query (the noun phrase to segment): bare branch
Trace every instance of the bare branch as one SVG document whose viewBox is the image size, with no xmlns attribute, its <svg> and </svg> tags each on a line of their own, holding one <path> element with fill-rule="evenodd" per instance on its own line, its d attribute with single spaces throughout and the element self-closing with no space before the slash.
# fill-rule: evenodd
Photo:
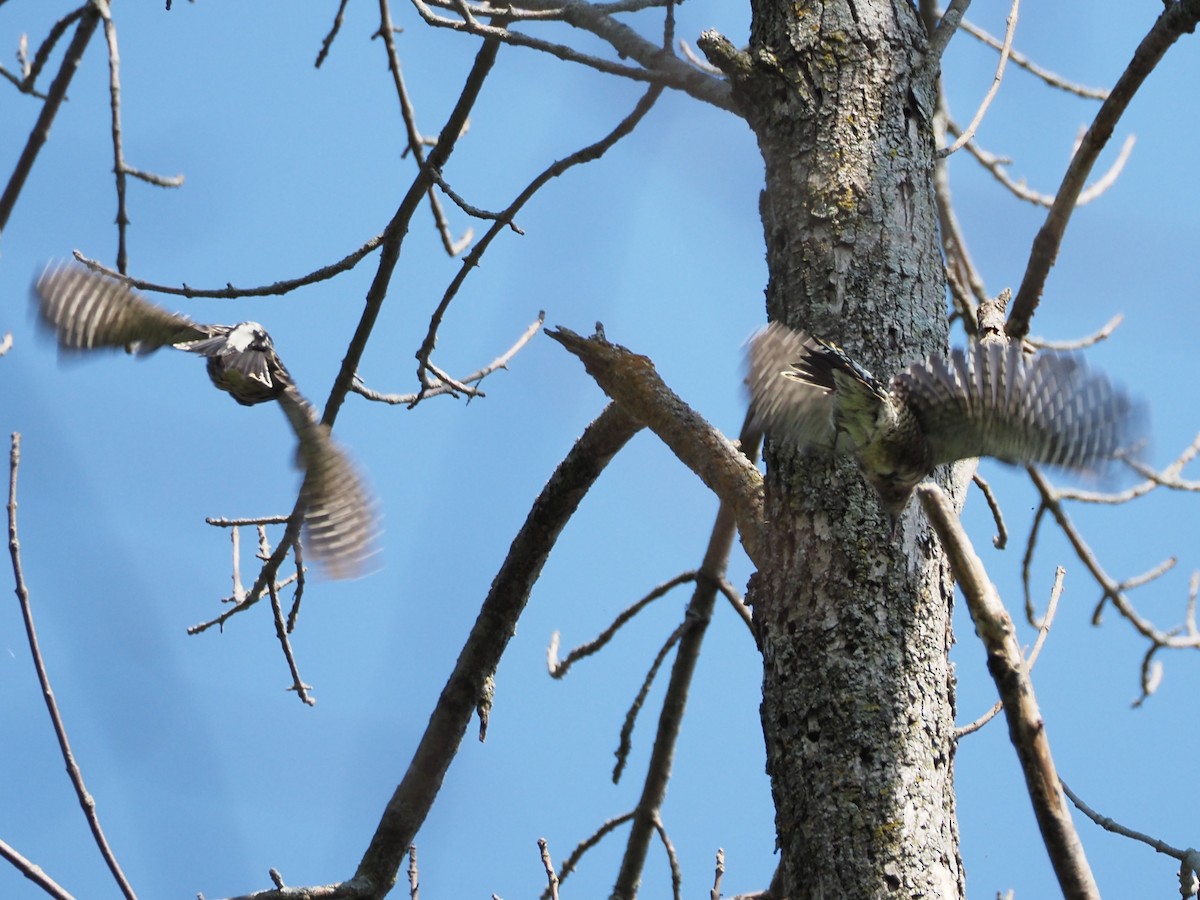
<svg viewBox="0 0 1200 900">
<path fill-rule="evenodd" d="M 441 137 L 407 191 L 390 223 L 385 230 L 377 272 L 368 291 L 362 314 L 328 398 L 322 420 L 328 426 L 332 426 L 351 386 L 380 311 L 399 258 L 402 244 L 417 207 L 433 182 L 432 172 L 442 170 L 450 157 L 482 87 L 494 64 L 499 47 L 499 42 L 487 39 L 480 48 L 457 101 L 440 133 Z"/>
<path fill-rule="evenodd" d="M 541 858 L 547 877 L 548 885 L 548 889 L 550 900 L 558 900 L 559 896 L 558 890 L 559 882 L 559 878 L 555 873 L 553 864 L 548 849 L 548 844 L 545 838 L 539 838 L 537 843 L 539 848 Z"/>
<path fill-rule="evenodd" d="M 124 282 L 132 287 L 147 291 L 194 298 L 234 299 L 248 297 L 282 295 L 307 285 L 327 280 L 352 268 L 362 259 L 380 247 L 386 237 L 386 233 L 368 239 L 364 244 L 341 259 L 300 277 L 279 281 L 265 286 L 238 288 L 228 283 L 224 288 L 212 289 L 193 288 L 185 283 L 180 287 L 156 283 L 129 277 L 77 251 L 73 253 L 75 259 L 88 268 Z"/>
<path fill-rule="evenodd" d="M 316 701 L 309 693 L 311 686 L 304 683 L 300 676 L 292 647 L 289 640 L 290 625 L 285 622 L 279 598 L 278 584 L 270 584 L 268 589 L 276 630 L 276 636 L 279 641 L 292 678 L 292 684 L 289 690 L 294 690 L 301 701 L 308 706 L 315 705 Z M 262 555 L 269 556 L 269 549 L 264 528 L 260 525 L 259 530 Z M 298 567 L 302 572 L 302 566 Z"/>
<path fill-rule="evenodd" d="M 422 386 L 418 399 L 422 399 L 432 388 L 425 372 L 437 340 L 437 334 L 449 305 L 470 273 L 505 226 L 511 226 L 517 213 L 544 185 L 573 167 L 591 162 L 600 158 L 619 141 L 633 132 L 655 104 L 662 91 L 661 87 L 651 87 L 640 97 L 633 110 L 601 139 L 551 164 L 532 180 L 503 212 L 499 214 L 493 224 L 462 262 L 461 267 L 447 288 L 431 316 L 427 333 L 416 355 L 418 363 L 417 377 Z"/>
<path fill-rule="evenodd" d="M 17 491 L 21 435 L 15 432 L 11 436 L 10 465 L 10 479 L 7 508 L 8 520 L 8 542 L 14 577 L 15 587 L 33 663 L 68 775 L 94 840 L 118 888 L 127 900 L 136 900 L 136 894 L 124 874 L 101 827 L 94 798 L 86 788 L 81 770 L 74 756 L 50 681 L 36 632 L 29 592 L 24 579 L 17 519 Z"/>
<path fill-rule="evenodd" d="M 677 636 L 679 645 L 665 693 L 651 756 L 613 892 L 614 896 L 634 896 L 641 881 L 652 833 L 657 830 L 668 850 L 675 893 L 679 891 L 678 864 L 661 825 L 660 817 L 673 767 L 674 756 L 690 691 L 705 634 L 713 615 L 719 583 L 723 580 L 738 527 L 731 505 L 721 502 L 684 620 L 663 647 L 659 660 Z M 757 458 L 761 437 L 748 413 L 742 427 L 739 441 L 747 461 L 752 463 Z M 614 783 L 624 764 L 624 755 L 618 750 L 618 764 L 614 772 Z M 622 730 L 622 749 L 628 751 L 626 733 Z M 626 723 L 630 730 L 637 703 Z M 652 670 L 646 681 L 645 690 L 654 674 Z"/>
<path fill-rule="evenodd" d="M 940 158 L 951 155 L 972 139 L 988 108 L 998 92 L 1010 53 L 1017 20 L 1020 0 L 1012 0 L 1006 23 L 1006 31 L 993 81 L 970 124 L 951 147 L 938 151 Z M 941 25 L 932 40 L 937 40 L 942 30 Z M 952 2 L 947 13 L 954 11 L 956 2 Z"/>
<path fill-rule="evenodd" d="M 1061 786 L 1066 795 L 1081 812 L 1104 830 L 1144 843 L 1159 853 L 1170 856 L 1183 862 L 1193 872 L 1200 872 L 1200 859 L 1196 850 L 1177 848 L 1162 841 L 1121 825 L 1114 820 L 1097 812 L 1091 808 L 1074 793 L 1065 782 L 1060 780 Z"/>
<path fill-rule="evenodd" d="M 660 816 L 656 813 L 653 820 L 653 825 L 666 853 L 670 870 L 672 882 L 672 894 L 673 900 L 681 900 L 682 872 L 674 846 L 670 840 Z"/>
<path fill-rule="evenodd" d="M 960 26 L 964 15 L 970 4 L 970 0 L 951 0 L 950 4 L 942 15 L 939 22 L 930 35 L 926 65 L 931 66 L 937 66 L 945 50 L 954 34 Z"/>
<path fill-rule="evenodd" d="M 1040 349 L 1045 349 L 1057 351 L 1075 351 L 1093 346 L 1108 338 L 1122 322 L 1124 314 L 1118 313 L 1096 332 L 1078 339 L 1066 341 L 1052 341 L 1034 338 L 1028 338 L 1028 343 Z"/>
<path fill-rule="evenodd" d="M 1026 666 L 1031 672 L 1037 661 L 1056 614 L 1059 601 L 1062 593 L 1065 570 L 1060 566 L 1056 569 L 1054 581 L 1048 603 L 1046 615 L 1038 627 L 1038 635 L 1032 649 L 1026 658 Z M 993 719 L 1003 708 L 1003 701 L 997 701 L 987 712 L 971 723 L 956 729 L 956 738 L 959 739 L 977 731 Z"/>
<path fill-rule="evenodd" d="M 393 405 L 405 405 L 412 408 L 419 402 L 444 394 L 456 396 L 464 392 L 469 398 L 486 396 L 483 391 L 466 386 L 479 383 L 495 371 L 508 368 L 508 363 L 533 337 L 541 328 L 544 322 L 544 311 L 539 311 L 538 318 L 528 327 L 511 347 L 486 366 L 456 381 L 442 381 L 421 392 L 409 394 L 387 394 L 378 392 L 366 387 L 359 379 L 352 383 L 350 390 L 368 400 Z M 451 385 L 459 385 L 458 390 Z"/>
<path fill-rule="evenodd" d="M 1009 55 L 1012 63 L 1022 68 L 1051 86 L 1087 99 L 1105 100 L 1109 93 L 1106 89 L 1091 88 L 1068 80 L 1036 64 L 1026 56 L 1015 49 L 1010 48 Z M 1001 41 L 964 18 L 958 26 L 965 32 L 998 51 L 1002 49 Z"/>
<path fill-rule="evenodd" d="M 1007 546 L 1008 533 L 998 501 L 994 495 L 988 482 L 975 472 L 972 478 L 973 482 L 981 491 L 993 516 L 997 529 L 997 533 L 993 538 L 993 544 L 996 549 L 1001 550 Z"/>
<path fill-rule="evenodd" d="M 721 884 L 725 870 L 725 865 L 724 852 L 723 848 L 718 848 L 716 855 L 716 862 L 713 886 L 710 892 L 710 900 L 721 900 Z"/>
<path fill-rule="evenodd" d="M 340 0 L 331 28 L 322 42 L 321 48 L 315 61 L 314 68 L 320 68 L 322 64 L 328 55 L 333 42 L 336 38 L 344 21 L 344 15 L 348 0 Z"/>
<path fill-rule="evenodd" d="M 5 842 L 0 839 L 0 857 L 8 862 L 19 872 L 36 885 L 45 893 L 55 900 L 76 900 L 73 896 L 45 873 L 40 866 L 25 857 Z"/>
<path fill-rule="evenodd" d="M 615 19 L 603 5 L 579 0 L 528 0 L 523 5 L 527 13 L 512 17 L 508 8 L 483 4 L 471 6 L 458 0 L 411 0 L 419 15 L 430 25 L 473 34 L 536 50 L 610 74 L 680 90 L 695 98 L 735 113 L 728 83 L 700 70 L 641 36 L 634 29 Z M 632 59 L 640 66 L 630 66 L 578 51 L 566 45 L 536 38 L 500 25 L 490 25 L 479 22 L 476 16 L 493 16 L 502 21 L 508 18 L 533 19 L 531 11 L 554 11 L 550 17 L 592 34 L 611 46 L 620 59 Z M 433 6 L 457 10 L 461 18 L 448 18 L 435 13 Z"/>
<path fill-rule="evenodd" d="M 548 329 L 547 334 L 579 358 L 603 390 L 649 428 L 732 509 L 746 549 L 752 560 L 757 560 L 762 544 L 762 475 L 737 448 L 678 397 L 658 376 L 650 359 L 608 342 L 601 333 L 586 339 L 566 328 Z"/>
<path fill-rule="evenodd" d="M 51 125 L 66 95 L 66 91 L 80 63 L 84 51 L 100 20 L 98 9 L 91 3 L 87 3 L 75 13 L 79 18 L 79 24 L 65 54 L 60 68 L 51 85 L 42 109 L 0 198 L 0 235 L 4 229 L 41 148 L 48 138 Z"/>
<path fill-rule="evenodd" d="M 634 813 L 630 812 L 611 819 L 602 824 L 595 832 L 576 846 L 568 857 L 559 868 L 560 876 L 560 883 L 564 881 L 577 865 L 583 855 L 617 827 L 631 819 Z M 544 891 L 541 896 L 542 900 L 547 900 L 548 894 Z"/>
<path fill-rule="evenodd" d="M 476 707 L 483 683 L 494 671 L 524 609 L 531 590 L 557 538 L 604 467 L 641 426 L 618 405 L 612 404 L 588 427 L 552 476 L 534 504 L 494 581 L 404 777 L 386 807 L 379 826 L 357 869 L 356 877 L 377 885 L 392 884 L 404 855 L 432 805 Z"/>
<path fill-rule="evenodd" d="M 946 551 L 949 562 L 967 602 L 976 630 L 986 649 L 988 668 L 1000 692 L 1011 738 L 1023 768 L 1026 784 L 1043 839 L 1064 895 L 1071 898 L 1097 898 L 1101 897 L 1061 793 L 1046 731 L 1023 655 L 1015 638 L 1013 623 L 955 514 L 950 501 L 936 484 L 926 481 L 916 488 L 923 508 Z"/>
<path fill-rule="evenodd" d="M 658 672 L 668 653 L 676 645 L 692 623 L 687 618 L 670 634 L 659 649 L 646 674 L 634 700 L 626 714 L 620 733 L 619 745 L 614 754 L 616 758 L 612 775 L 612 782 L 618 785 L 632 747 L 632 735 L 638 715 L 644 704 Z M 640 865 L 644 860 L 644 855 L 639 861 L 638 873 L 640 874 Z M 639 810 L 635 810 L 635 828 Z M 624 883 L 619 876 L 618 887 Z M 619 890 L 613 892 L 618 896 L 622 896 Z M 653 807 L 653 811 L 657 812 L 657 807 Z"/>
<path fill-rule="evenodd" d="M 1018 181 L 1009 175 L 1005 166 L 1012 161 L 983 150 L 975 141 L 969 141 L 964 147 L 1001 185 L 1018 199 L 1049 208 L 1053 206 L 1055 200 L 1053 196 L 1033 190 L 1022 181 Z M 1114 184 L 1130 155 L 1136 139 L 1128 135 L 1117 158 L 1102 177 L 1081 192 L 1075 202 L 1076 207 L 1083 206 L 1096 198 Z M 947 128 L 950 133 L 959 134 L 958 125 L 949 121 Z"/>
<path fill-rule="evenodd" d="M 1183 34 L 1192 32 L 1200 20 L 1200 0 L 1182 0 L 1167 6 L 1136 50 L 1129 64 L 1102 105 L 1068 167 L 1046 220 L 1033 243 L 1027 268 L 1012 308 L 1007 327 L 1008 335 L 1022 339 L 1029 331 L 1030 322 L 1039 302 L 1047 276 L 1055 260 L 1074 206 L 1095 161 L 1111 136 L 1117 122 L 1143 82 L 1173 43 Z"/>
<path fill-rule="evenodd" d="M 556 658 L 559 644 L 559 632 L 552 635 L 547 654 L 547 665 L 550 676 L 556 679 L 563 679 L 575 662 L 596 653 L 609 643 L 619 630 L 652 602 L 665 595 L 679 585 L 695 581 L 700 574 L 696 571 L 689 571 L 680 574 L 658 586 L 621 612 L 608 627 L 595 638 L 571 650 L 561 662 Z"/>
<path fill-rule="evenodd" d="M 389 67 L 400 106 L 402 118 L 405 124 L 408 146 L 419 166 L 424 167 L 426 162 L 424 140 L 417 127 L 415 113 L 403 76 L 395 40 L 396 29 L 391 19 L 390 0 L 379 0 L 381 23 L 377 35 L 384 40 Z M 453 239 L 439 198 L 432 185 L 427 189 L 431 210 L 444 247 L 449 256 L 455 256 L 468 245 L 474 233 L 470 228 L 457 242 Z"/>
</svg>

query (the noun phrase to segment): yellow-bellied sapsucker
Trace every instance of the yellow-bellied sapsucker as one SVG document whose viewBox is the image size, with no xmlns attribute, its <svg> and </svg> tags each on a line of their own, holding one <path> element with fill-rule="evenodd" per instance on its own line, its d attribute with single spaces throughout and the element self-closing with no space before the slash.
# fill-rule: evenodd
<svg viewBox="0 0 1200 900">
<path fill-rule="evenodd" d="M 884 385 L 835 345 L 779 324 L 771 324 L 750 340 L 748 385 L 756 421 L 772 436 L 835 453 L 855 454 L 866 479 L 877 491 L 893 526 L 918 484 L 939 464 L 986 455 L 1011 463 L 1044 463 L 1084 472 L 1098 470 L 1103 462 L 1128 449 L 1139 410 L 1127 395 L 1072 354 L 1048 352 L 1025 356 L 1019 343 L 988 342 L 912 364 Z"/>
<path fill-rule="evenodd" d="M 51 264 L 34 284 L 40 317 L 55 330 L 60 347 L 72 351 L 124 347 L 128 351 L 146 355 L 166 346 L 206 356 L 208 374 L 215 385 L 245 406 L 276 400 L 286 415 L 298 440 L 298 462 L 305 468 L 305 546 L 333 579 L 359 574 L 369 553 L 376 530 L 372 501 L 352 463 L 336 443 L 310 403 L 300 394 L 263 326 L 249 321 L 234 326 L 201 324 L 150 303 L 125 284 L 72 264 Z"/>
</svg>

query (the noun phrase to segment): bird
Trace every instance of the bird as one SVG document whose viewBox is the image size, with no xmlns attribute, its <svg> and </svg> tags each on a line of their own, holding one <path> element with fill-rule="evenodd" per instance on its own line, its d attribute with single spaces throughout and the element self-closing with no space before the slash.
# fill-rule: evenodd
<svg viewBox="0 0 1200 900">
<path fill-rule="evenodd" d="M 917 485 L 938 465 L 987 455 L 1012 464 L 1046 464 L 1085 473 L 1101 473 L 1107 461 L 1132 451 L 1132 438 L 1142 416 L 1138 403 L 1075 354 L 1045 351 L 1026 356 L 1020 343 L 989 340 L 913 363 L 884 384 L 835 344 L 778 323 L 771 323 L 749 341 L 747 386 L 754 422 L 770 436 L 838 455 L 855 455 L 864 476 L 878 494 L 893 531 Z"/>
<path fill-rule="evenodd" d="M 260 323 L 248 321 L 236 325 L 202 324 L 156 305 L 123 282 L 71 263 L 50 263 L 36 280 L 33 293 L 41 321 L 55 332 L 61 350 L 73 353 L 124 347 L 127 352 L 145 355 L 167 346 L 205 357 L 208 375 L 215 386 L 246 407 L 275 400 L 281 407 L 297 438 L 297 462 L 306 474 L 300 496 L 305 504 L 304 547 L 332 579 L 350 578 L 361 574 L 372 551 L 376 531 L 374 503 L 353 462 L 333 438 L 310 402 L 302 395 L 276 351 L 272 339 Z"/>
</svg>

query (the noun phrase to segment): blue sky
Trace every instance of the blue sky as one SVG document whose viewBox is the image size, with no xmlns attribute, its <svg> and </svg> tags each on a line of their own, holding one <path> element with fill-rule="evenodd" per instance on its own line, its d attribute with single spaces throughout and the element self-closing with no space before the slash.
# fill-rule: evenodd
<svg viewBox="0 0 1200 900">
<path fill-rule="evenodd" d="M 348 398 L 336 431 L 367 474 L 385 510 L 380 570 L 360 581 L 313 585 L 294 644 L 316 707 L 295 701 L 265 604 L 217 632 L 188 638 L 185 627 L 212 617 L 230 588 L 227 537 L 202 519 L 290 510 L 298 480 L 287 422 L 272 408 L 243 409 L 210 388 L 197 359 L 167 352 L 141 361 L 118 355 L 61 365 L 28 314 L 28 286 L 44 262 L 78 250 L 111 263 L 116 247 L 104 52 L 94 41 L 0 244 L 0 332 L 12 330 L 15 346 L 0 362 L 0 433 L 23 433 L 20 505 L 23 560 L 53 684 L 108 836 L 141 897 L 224 896 L 266 887 L 268 866 L 298 886 L 349 877 L 413 749 L 499 563 L 543 482 L 605 400 L 575 359 L 540 335 L 469 404 L 443 397 L 410 411 Z M 371 5 L 353 3 L 326 66 L 312 68 L 334 6 L 207 1 L 119 5 L 126 157 L 133 166 L 187 179 L 176 192 L 130 183 L 130 271 L 140 278 L 209 287 L 260 284 L 297 276 L 339 258 L 382 229 L 413 175 Z M 501 667 L 487 744 L 468 738 L 418 839 L 423 887 L 430 895 L 528 897 L 544 885 L 535 839 L 546 836 L 555 860 L 637 799 L 662 689 L 651 694 L 623 783 L 611 785 L 612 757 L 624 713 L 660 643 L 677 623 L 687 591 L 663 599 L 561 683 L 545 676 L 545 645 L 557 629 L 566 648 L 591 638 L 631 601 L 700 560 L 717 505 L 702 484 L 647 433 L 616 458 L 557 544 Z M 765 269 L 757 203 L 762 167 L 749 129 L 732 115 L 668 93 L 638 130 L 603 159 L 554 181 L 518 217 L 526 236 L 502 235 L 452 306 L 439 340 L 438 365 L 461 376 L 492 360 L 538 315 L 585 333 L 600 319 L 610 338 L 652 357 L 670 385 L 726 434 L 741 424 L 740 346 L 762 321 Z M 1117 187 L 1076 215 L 1032 330 L 1051 339 L 1077 338 L 1123 312 L 1124 325 L 1090 357 L 1151 405 L 1154 462 L 1164 464 L 1196 434 L 1196 186 L 1189 151 L 1197 145 L 1197 58 L 1191 37 L 1168 54 L 1117 130 L 1139 140 Z M 1166 652 L 1160 693 L 1134 711 L 1143 642 L 1110 610 L 1101 629 L 1088 624 L 1099 590 L 1059 538 L 1045 534 L 1034 565 L 1034 588 L 1047 594 L 1057 562 L 1067 566 L 1066 595 L 1034 678 L 1061 775 L 1097 809 L 1179 846 L 1193 843 L 1190 786 L 1195 769 L 1197 655 Z M 774 867 L 772 816 L 758 719 L 759 661 L 743 624 L 720 607 L 701 660 L 664 817 L 682 861 L 687 896 L 708 891 L 717 847 L 726 850 L 726 894 L 764 887 Z M 445 176 L 473 204 L 500 209 L 545 165 L 602 136 L 631 109 L 642 88 L 516 48 L 505 48 Z M 14 602 L 0 604 L 0 726 L 9 777 L 0 779 L 0 835 L 80 897 L 116 896 L 67 784 L 37 688 Z M 1003 723 L 998 720 L 959 746 L 956 776 L 969 893 L 1047 896 L 1056 891 Z M 278 299 L 160 302 L 202 321 L 263 321 L 304 392 L 323 404 L 375 266 L 375 255 L 348 274 Z M 1177 555 L 1178 569 L 1132 597 L 1163 628 L 1182 620 L 1189 574 L 1200 565 L 1194 499 L 1162 495 L 1133 508 L 1073 510 L 1109 571 L 1120 580 Z M 1161 6 L 1114 1 L 1023 9 L 1016 45 L 1046 66 L 1087 85 L 1111 85 Z M 1051 193 L 1094 104 L 1057 94 L 1012 68 L 978 138 L 1035 188 Z M 454 274 L 425 212 L 417 216 L 361 374 L 375 390 L 411 392 L 414 354 L 445 285 Z M 1013 200 L 966 156 L 952 161 L 954 200 L 989 290 L 1016 285 L 1043 211 Z M 452 104 L 478 42 L 428 28 L 398 4 L 399 48 L 422 128 L 435 132 Z M 985 463 L 1002 496 L 1014 540 L 998 553 L 980 496 L 970 496 L 964 520 L 1008 607 L 1019 616 L 1021 556 L 1035 494 L 1020 476 Z M 1080 820 L 1081 836 L 1106 897 L 1172 893 L 1175 863 Z M 944 62 L 952 111 L 965 122 L 990 84 L 994 55 L 960 35 Z M 959 720 L 970 721 L 996 699 L 978 642 L 958 609 Z M 690 40 L 710 26 L 744 43 L 749 15 L 741 3 L 691 2 L 678 9 L 678 34 Z M 0 92 L 0 170 L 10 171 L 40 106 L 4 87 Z M 0 6 L 0 55 L 10 66 L 20 33 L 39 41 L 55 11 L 31 2 Z M 607 895 L 624 834 L 590 854 L 563 890 L 579 898 Z M 642 896 L 669 896 L 665 862 L 653 849 Z M 0 897 L 41 896 L 22 877 L 0 867 Z M 999 33 L 1005 10 L 976 3 L 975 21 Z M 739 550 L 729 577 L 741 589 L 751 569 Z M 452 228 L 481 227 L 451 207 Z"/>
</svg>

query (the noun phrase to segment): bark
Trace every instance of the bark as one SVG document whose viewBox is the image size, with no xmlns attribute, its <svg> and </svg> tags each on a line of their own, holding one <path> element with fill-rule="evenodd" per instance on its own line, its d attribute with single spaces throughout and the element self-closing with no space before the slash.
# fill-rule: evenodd
<svg viewBox="0 0 1200 900">
<path fill-rule="evenodd" d="M 850 460 L 834 461 L 768 442 L 763 563 L 749 590 L 764 657 L 763 726 L 775 804 L 785 897 L 958 897 L 964 893 L 953 792 L 954 688 L 948 657 L 953 589 L 948 567 L 917 506 L 911 503 L 894 538 L 876 497 Z M 888 377 L 904 363 L 945 348 L 947 327 L 932 178 L 934 158 L 932 115 L 936 67 L 924 64 L 925 34 L 909 2 L 754 0 L 750 48 L 742 54 L 710 37 L 703 48 L 731 76 L 735 97 L 758 139 L 767 172 L 761 208 L 769 264 L 768 317 L 836 341 L 880 376 Z"/>
</svg>

